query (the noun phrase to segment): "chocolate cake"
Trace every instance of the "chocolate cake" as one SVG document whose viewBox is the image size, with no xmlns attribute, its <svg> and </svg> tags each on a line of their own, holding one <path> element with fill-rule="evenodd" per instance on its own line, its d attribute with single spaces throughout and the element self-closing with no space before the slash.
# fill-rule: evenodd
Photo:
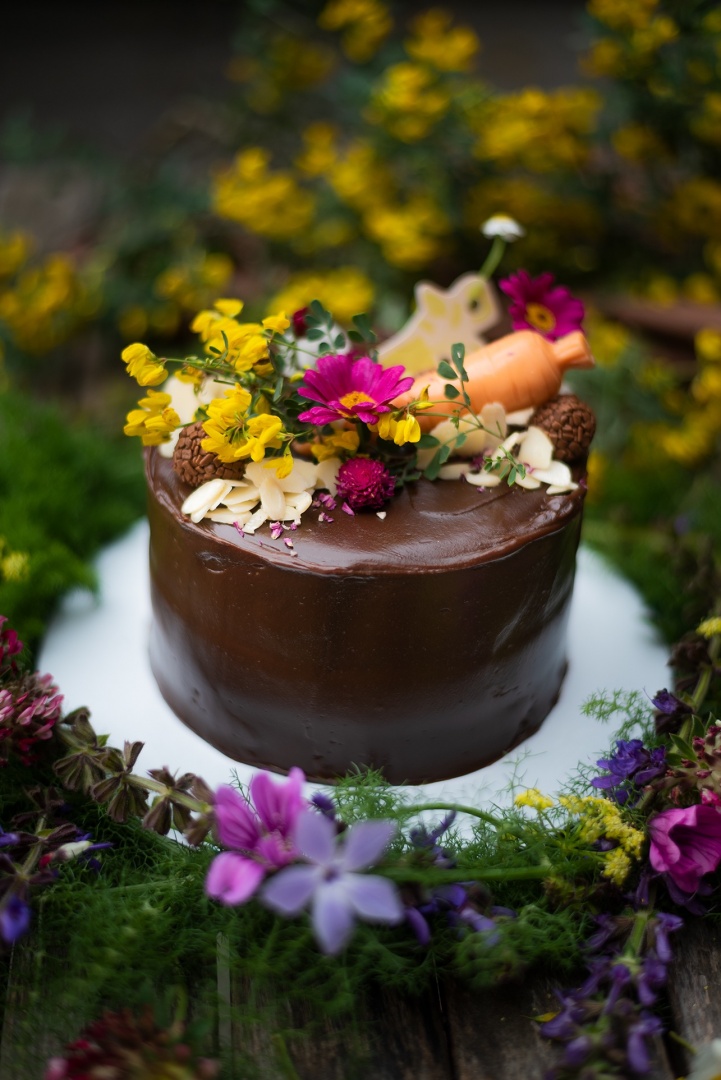
<svg viewBox="0 0 721 1080">
<path fill-rule="evenodd" d="M 411 482 L 391 499 L 384 517 L 374 513 L 305 515 L 289 546 L 266 531 L 247 536 L 231 525 L 205 520 L 193 524 L 180 510 L 192 488 L 174 472 L 171 462 L 154 448 L 146 451 L 151 538 L 152 628 L 150 662 L 162 693 L 176 714 L 201 737 L 235 760 L 280 771 L 299 765 L 310 779 L 331 780 L 356 766 L 379 768 L 391 783 L 433 781 L 467 773 L 497 759 L 537 729 L 557 699 L 566 668 L 566 633 L 586 485 L 561 495 L 503 484 L 487 491 L 460 480 Z"/>
</svg>

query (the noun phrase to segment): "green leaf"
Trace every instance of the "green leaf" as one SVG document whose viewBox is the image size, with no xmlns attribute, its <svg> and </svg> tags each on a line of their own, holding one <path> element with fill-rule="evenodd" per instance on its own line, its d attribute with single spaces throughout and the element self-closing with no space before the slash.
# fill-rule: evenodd
<svg viewBox="0 0 721 1080">
<path fill-rule="evenodd" d="M 315 299 L 310 303 L 309 308 L 311 315 L 322 323 L 326 324 L 330 324 L 332 320 L 330 313 L 324 308 L 320 301 Z"/>
<path fill-rule="evenodd" d="M 282 394 L 284 386 L 284 382 L 282 378 L 279 378 L 276 383 L 273 394 L 272 400 L 276 402 L 279 400 Z"/>
<path fill-rule="evenodd" d="M 456 371 L 451 366 L 446 360 L 442 360 L 437 367 L 437 372 L 442 378 L 451 379 L 455 379 L 457 375 Z"/>
<path fill-rule="evenodd" d="M 322 339 L 325 335 L 325 330 L 318 328 L 314 328 L 308 330 L 306 335 L 309 340 L 314 341 Z"/>
<path fill-rule="evenodd" d="M 346 344 L 346 338 L 343 333 L 339 333 L 333 340 L 333 347 L 336 349 L 342 349 Z"/>
<path fill-rule="evenodd" d="M 441 464 L 445 463 L 448 459 L 450 455 L 451 451 L 451 444 L 444 444 L 438 452 L 439 462 Z"/>
<path fill-rule="evenodd" d="M 451 353 L 453 363 L 460 377 L 463 381 L 467 381 L 468 378 L 466 370 L 463 363 L 465 355 L 465 346 L 461 343 L 452 344 Z"/>
<path fill-rule="evenodd" d="M 468 437 L 467 433 L 460 433 L 454 440 L 456 449 L 460 448 L 464 443 Z"/>
<path fill-rule="evenodd" d="M 319 346 L 318 350 L 320 355 L 324 355 L 330 353 L 331 347 L 327 341 L 323 341 Z"/>
<path fill-rule="evenodd" d="M 440 442 L 438 438 L 430 434 L 424 433 L 416 445 L 420 449 L 427 449 L 439 446 Z"/>
<path fill-rule="evenodd" d="M 352 322 L 358 331 L 362 335 L 361 339 L 372 343 L 377 340 L 377 336 L 371 326 L 369 316 L 365 313 L 361 313 L 352 317 Z"/>
<path fill-rule="evenodd" d="M 460 394 L 458 388 L 451 384 L 447 383 L 444 387 L 444 394 L 447 399 L 453 399 L 457 398 Z"/>
<path fill-rule="evenodd" d="M 350 340 L 357 343 L 361 343 L 365 340 L 362 334 L 356 330 L 352 329 L 347 331 L 347 335 Z"/>
<path fill-rule="evenodd" d="M 685 759 L 695 760 L 697 755 L 690 743 L 678 735 L 670 734 L 669 738 L 676 751 Z"/>
<path fill-rule="evenodd" d="M 442 448 L 440 448 L 435 454 L 424 471 L 423 476 L 430 480 L 434 480 L 437 479 L 441 464 L 440 456 Z"/>
</svg>

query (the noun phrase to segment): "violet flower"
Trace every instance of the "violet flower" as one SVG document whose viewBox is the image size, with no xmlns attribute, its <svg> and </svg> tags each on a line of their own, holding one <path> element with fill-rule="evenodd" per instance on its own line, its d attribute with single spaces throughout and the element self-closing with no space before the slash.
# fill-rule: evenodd
<svg viewBox="0 0 721 1080">
<path fill-rule="evenodd" d="M 13 893 L 0 908 L 0 940 L 8 945 L 14 944 L 29 928 L 31 917 L 30 907 L 18 896 Z"/>
<path fill-rule="evenodd" d="M 396 831 L 395 823 L 380 820 L 364 821 L 353 826 L 339 838 L 334 823 L 322 814 L 304 812 L 299 815 L 294 832 L 294 842 L 299 855 L 309 865 L 297 865 L 283 869 L 266 883 L 260 899 L 274 911 L 286 916 L 295 916 L 310 905 L 313 930 L 322 951 L 333 954 L 342 950 L 351 936 L 356 918 L 394 925 L 404 918 L 403 906 L 394 885 L 384 877 L 359 873 L 378 861 Z"/>
<path fill-rule="evenodd" d="M 721 861 L 721 814 L 715 807 L 707 805 L 695 805 L 687 808 L 675 808 L 660 812 L 651 818 L 648 825 L 651 842 L 649 859 L 653 868 L 667 877 L 678 889 L 687 894 L 695 894 L 702 882 L 704 875 L 716 869 Z"/>
<path fill-rule="evenodd" d="M 648 750 L 639 739 L 627 740 L 618 739 L 616 743 L 616 750 L 608 759 L 599 759 L 596 763 L 599 767 L 609 771 L 607 775 L 593 778 L 591 782 L 594 787 L 607 791 L 610 797 L 620 805 L 626 804 L 631 796 L 640 797 L 641 789 L 652 780 L 664 774 L 666 770 L 665 747 L 659 747 Z"/>
<path fill-rule="evenodd" d="M 209 869 L 205 884 L 206 894 L 229 906 L 242 905 L 254 894 L 267 874 L 293 861 L 298 856 L 291 837 L 299 815 L 308 804 L 301 794 L 305 776 L 299 768 L 292 768 L 285 782 L 275 783 L 267 773 L 255 773 L 249 785 L 249 802 L 233 787 L 222 785 L 216 793 L 214 806 L 217 834 L 221 844 L 232 849 L 216 856 Z"/>
</svg>

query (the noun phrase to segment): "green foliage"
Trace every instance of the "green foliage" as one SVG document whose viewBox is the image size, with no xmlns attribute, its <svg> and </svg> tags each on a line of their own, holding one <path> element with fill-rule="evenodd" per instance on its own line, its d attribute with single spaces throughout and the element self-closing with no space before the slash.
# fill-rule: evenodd
<svg viewBox="0 0 721 1080">
<path fill-rule="evenodd" d="M 95 430 L 77 428 L 57 409 L 36 402 L 16 392 L 0 393 L 0 535 L 9 549 L 28 556 L 26 568 L 14 581 L 0 574 L 0 609 L 28 645 L 35 648 L 59 598 L 73 586 L 93 587 L 95 579 L 88 560 L 142 514 L 145 502 L 142 463 L 136 447 L 107 437 Z"/>
</svg>

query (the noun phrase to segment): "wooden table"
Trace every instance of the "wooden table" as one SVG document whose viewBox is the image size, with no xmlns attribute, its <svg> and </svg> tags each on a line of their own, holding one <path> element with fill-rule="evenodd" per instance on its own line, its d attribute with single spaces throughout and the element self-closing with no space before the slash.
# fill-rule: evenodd
<svg viewBox="0 0 721 1080">
<path fill-rule="evenodd" d="M 230 1020 L 222 1008 L 215 1012 L 214 1045 L 233 1049 L 239 1078 L 256 1075 L 264 1080 L 518 1080 L 542 1080 L 545 1072 L 560 1056 L 556 1046 L 541 1037 L 533 1018 L 558 1009 L 551 980 L 538 971 L 517 982 L 477 994 L 455 981 L 438 981 L 432 990 L 417 998 L 380 990 L 369 994 L 351 1018 L 339 1023 L 324 1020 L 310 1038 L 302 1033 L 316 1017 L 290 1006 L 273 1031 Z M 714 917 L 690 919 L 675 937 L 675 959 L 671 969 L 667 998 L 660 1007 L 668 1031 L 674 1031 L 698 1047 L 721 1034 L 721 920 Z M 0 1049 L 0 1080 L 42 1080 L 42 1061 L 59 1047 L 43 1033 L 44 998 L 19 989 L 21 978 L 34 959 L 28 946 L 18 946 L 11 957 L 3 998 L 4 1005 Z M 656 1041 L 652 1080 L 672 1080 L 686 1073 L 690 1065 L 683 1048 L 670 1037 Z M 253 998 L 253 986 L 231 985 L 224 963 L 218 964 L 218 998 L 240 1009 Z M 75 1035 L 73 1020 L 68 1016 L 69 1038 Z M 33 1046 L 27 1047 L 27 1031 L 34 1032 Z"/>
</svg>

